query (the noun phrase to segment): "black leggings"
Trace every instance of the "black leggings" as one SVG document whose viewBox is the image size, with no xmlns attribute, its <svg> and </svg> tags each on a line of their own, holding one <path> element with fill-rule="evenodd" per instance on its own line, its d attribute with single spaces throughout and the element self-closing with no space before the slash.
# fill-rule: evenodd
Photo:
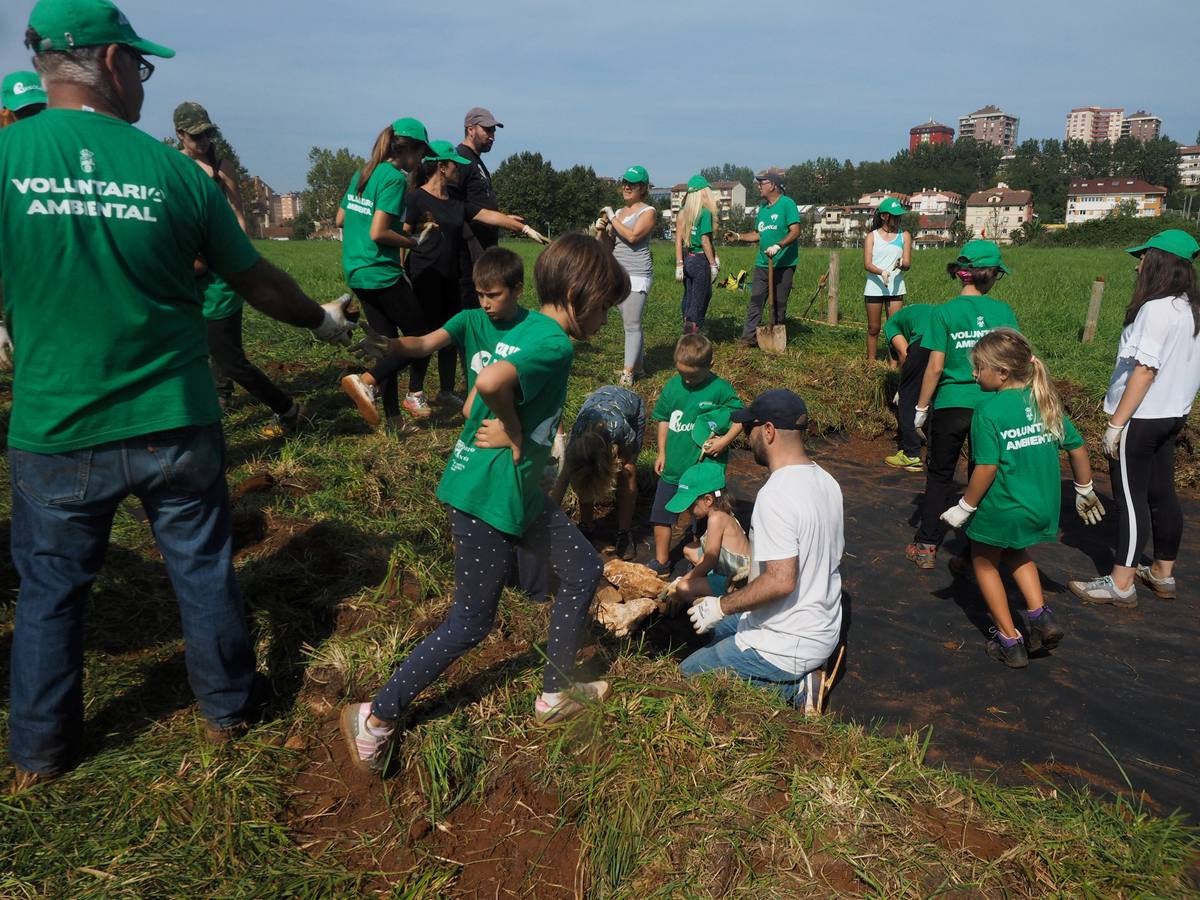
<svg viewBox="0 0 1200 900">
<path fill-rule="evenodd" d="M 1186 421 L 1183 417 L 1151 419 L 1131 418 L 1121 437 L 1119 459 L 1110 461 L 1110 476 L 1119 511 L 1117 544 L 1115 553 L 1116 565 L 1133 567 L 1138 564 L 1148 537 L 1153 536 L 1154 560 L 1172 561 L 1176 559 L 1182 536 L 1183 516 L 1174 485 L 1174 462 L 1176 441 Z"/>
<path fill-rule="evenodd" d="M 970 408 L 950 407 L 932 410 L 927 424 L 928 444 L 926 459 L 927 480 L 921 514 L 921 524 L 913 541 L 938 546 L 949 528 L 939 517 L 951 505 L 950 501 L 956 491 L 954 476 L 962 449 L 969 438 L 973 412 Z M 974 466 L 968 465 L 968 474 Z"/>
<path fill-rule="evenodd" d="M 460 286 L 457 276 L 449 277 L 431 269 L 423 272 L 414 279 L 413 289 L 430 330 L 435 330 L 444 326 L 449 319 L 460 311 L 461 305 Z M 440 391 L 453 391 L 455 385 L 456 363 L 459 353 L 457 348 L 452 345 L 438 351 L 438 370 Z"/>
<path fill-rule="evenodd" d="M 921 441 L 914 424 L 915 407 L 918 400 L 930 352 L 921 346 L 919 337 L 909 344 L 904 364 L 901 368 L 898 390 L 899 398 L 897 408 L 897 416 L 900 433 L 901 448 L 909 457 L 919 457 Z"/>
<path fill-rule="evenodd" d="M 279 388 L 259 369 L 248 360 L 243 349 L 242 336 L 243 310 L 239 310 L 226 318 L 206 321 L 208 347 L 212 362 L 219 397 L 226 404 L 232 395 L 234 382 L 240 385 L 252 396 L 272 409 L 276 415 L 287 414 L 293 408 L 293 400 Z"/>
<path fill-rule="evenodd" d="M 379 289 L 355 289 L 355 293 L 361 302 L 369 325 L 377 333 L 388 338 L 425 335 L 429 332 L 425 317 L 405 276 L 401 277 L 395 284 Z M 385 412 L 390 418 L 400 414 L 397 374 L 406 366 L 410 367 L 409 392 L 422 391 L 429 360 L 425 357 L 415 359 L 397 355 L 387 355 L 371 371 L 372 377 L 381 388 Z"/>
<path fill-rule="evenodd" d="M 551 611 L 546 654 L 549 660 L 543 675 L 543 689 L 549 693 L 564 690 L 572 683 L 581 627 L 603 570 L 600 557 L 558 505 L 547 498 L 541 515 L 520 538 L 500 532 L 478 518 L 450 507 L 449 512 L 454 545 L 455 599 L 446 619 L 417 645 L 374 699 L 372 711 L 379 719 L 395 720 L 417 695 L 452 664 L 491 633 L 503 587 L 508 583 L 516 545 L 546 559 L 560 582 Z"/>
</svg>

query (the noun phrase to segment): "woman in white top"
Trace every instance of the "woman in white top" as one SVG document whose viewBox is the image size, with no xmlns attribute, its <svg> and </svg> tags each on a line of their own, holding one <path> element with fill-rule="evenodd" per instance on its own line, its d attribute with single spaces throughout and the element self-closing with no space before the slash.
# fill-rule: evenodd
<svg viewBox="0 0 1200 900">
<path fill-rule="evenodd" d="M 910 233 L 900 231 L 900 222 L 907 209 L 895 197 L 886 197 L 879 205 L 873 219 L 872 227 L 864 243 L 864 269 L 868 272 L 864 293 L 868 321 L 867 340 L 867 359 L 876 360 L 878 339 L 881 328 L 885 303 L 889 317 L 900 309 L 906 293 L 903 273 L 911 267 L 912 239 Z"/>
<path fill-rule="evenodd" d="M 1091 581 L 1070 581 L 1070 590 L 1084 601 L 1126 607 L 1137 606 L 1135 578 L 1163 599 L 1175 598 L 1174 564 L 1182 536 L 1183 517 L 1174 486 L 1174 448 L 1200 386 L 1200 296 L 1193 262 L 1200 253 L 1200 244 L 1186 232 L 1172 228 L 1127 251 L 1138 257 L 1138 277 L 1120 341 L 1117 361 L 1103 407 L 1111 418 L 1103 439 L 1104 453 L 1111 458 L 1111 479 L 1119 511 L 1115 564 L 1110 574 Z M 1140 564 L 1142 550 L 1151 535 L 1155 549 L 1150 566 Z"/>
<path fill-rule="evenodd" d="M 627 169 L 622 177 L 621 188 L 624 205 L 618 212 L 605 206 L 603 215 L 614 239 L 613 256 L 629 275 L 631 287 L 630 295 L 619 305 L 624 325 L 624 365 L 620 380 L 621 387 L 631 387 L 636 376 L 643 374 L 644 336 L 642 326 L 642 318 L 651 283 L 653 268 L 649 244 L 657 216 L 656 210 L 646 202 L 650 184 L 647 171 L 644 167 L 636 165 Z"/>
</svg>

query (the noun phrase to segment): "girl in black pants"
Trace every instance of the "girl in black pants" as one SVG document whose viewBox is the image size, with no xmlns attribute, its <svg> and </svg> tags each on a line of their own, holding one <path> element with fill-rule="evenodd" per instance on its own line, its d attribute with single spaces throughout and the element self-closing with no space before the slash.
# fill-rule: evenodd
<svg viewBox="0 0 1200 900">
<path fill-rule="evenodd" d="M 1115 563 L 1110 574 L 1090 581 L 1070 581 L 1069 590 L 1086 602 L 1128 607 L 1137 606 L 1136 580 L 1164 599 L 1175 598 L 1174 564 L 1182 538 L 1183 518 L 1174 485 L 1175 445 L 1200 385 L 1200 297 L 1193 260 L 1200 254 L 1200 243 L 1182 230 L 1166 230 L 1128 252 L 1138 257 L 1138 279 L 1125 317 L 1116 366 L 1103 405 L 1110 418 L 1103 440 L 1104 453 L 1111 458 L 1110 473 L 1119 514 Z M 1151 565 L 1141 564 L 1143 548 L 1152 535 L 1154 551 Z"/>
</svg>

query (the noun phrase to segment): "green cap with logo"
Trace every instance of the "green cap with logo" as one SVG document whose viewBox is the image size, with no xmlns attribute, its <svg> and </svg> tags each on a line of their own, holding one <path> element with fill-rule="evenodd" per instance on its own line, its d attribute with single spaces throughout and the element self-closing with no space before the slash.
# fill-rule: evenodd
<svg viewBox="0 0 1200 900">
<path fill-rule="evenodd" d="M 964 244 L 956 261 L 961 265 L 971 268 L 977 268 L 996 267 L 1007 274 L 1011 271 L 1003 263 L 999 247 L 995 242 L 982 239 L 975 239 Z"/>
<path fill-rule="evenodd" d="M 686 185 L 688 193 L 711 187 L 709 181 L 701 175 L 698 174 L 691 177 L 688 181 Z"/>
<path fill-rule="evenodd" d="M 709 493 L 719 493 L 726 485 L 725 465 L 711 459 L 706 459 L 688 468 L 681 476 L 676 494 L 665 505 L 666 510 L 673 513 L 681 513 L 686 511 L 703 495 Z"/>
<path fill-rule="evenodd" d="M 141 38 L 133 29 L 125 15 L 109 0 L 39 0 L 30 14 L 28 26 L 39 38 L 28 48 L 37 53 L 52 51 L 69 51 L 75 48 L 113 44 L 128 46 L 141 54 L 165 58 L 174 57 L 175 51 L 162 45 Z"/>
<path fill-rule="evenodd" d="M 633 184 L 649 183 L 649 177 L 646 169 L 638 164 L 627 168 L 620 180 L 626 183 Z"/>
<path fill-rule="evenodd" d="M 455 146 L 452 142 L 443 140 L 436 140 L 428 143 L 432 154 L 424 157 L 424 161 L 431 162 L 450 161 L 464 166 L 469 165 L 471 161 L 457 154 Z"/>
<path fill-rule="evenodd" d="M 883 199 L 878 206 L 878 212 L 901 216 L 905 215 L 908 211 L 897 198 L 889 196 Z"/>
<path fill-rule="evenodd" d="M 396 119 L 392 124 L 393 131 L 397 136 L 409 138 L 429 145 L 427 130 L 424 124 L 415 118 L 406 118 Z"/>
<path fill-rule="evenodd" d="M 41 84 L 40 79 L 36 72 L 28 71 L 19 71 L 8 74 L 4 77 L 0 91 L 2 98 L 2 106 L 8 109 L 14 113 L 32 105 L 47 103 L 47 96 Z"/>
<path fill-rule="evenodd" d="M 720 408 L 702 414 L 696 417 L 691 433 L 692 440 L 697 447 L 701 447 L 711 438 L 718 435 L 724 435 L 729 429 L 731 425 L 732 410 L 727 408 Z"/>
<path fill-rule="evenodd" d="M 1200 243 L 1188 232 L 1178 229 L 1168 229 L 1155 234 L 1144 243 L 1134 247 L 1128 248 L 1126 252 L 1138 257 L 1148 249 L 1157 249 L 1172 254 L 1189 261 L 1195 260 L 1200 253 Z"/>
<path fill-rule="evenodd" d="M 173 119 L 175 130 L 194 136 L 202 134 L 217 127 L 212 122 L 206 109 L 198 103 L 193 101 L 186 101 L 177 106 L 173 114 Z"/>
</svg>

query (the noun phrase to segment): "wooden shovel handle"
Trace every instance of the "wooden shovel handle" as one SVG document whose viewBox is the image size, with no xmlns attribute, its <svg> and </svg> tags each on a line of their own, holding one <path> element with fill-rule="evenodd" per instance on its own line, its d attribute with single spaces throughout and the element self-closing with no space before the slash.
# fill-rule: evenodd
<svg viewBox="0 0 1200 900">
<path fill-rule="evenodd" d="M 769 325 L 774 326 L 775 294 L 774 279 L 773 277 L 774 265 L 772 257 L 768 257 L 768 302 L 770 313 Z"/>
</svg>

